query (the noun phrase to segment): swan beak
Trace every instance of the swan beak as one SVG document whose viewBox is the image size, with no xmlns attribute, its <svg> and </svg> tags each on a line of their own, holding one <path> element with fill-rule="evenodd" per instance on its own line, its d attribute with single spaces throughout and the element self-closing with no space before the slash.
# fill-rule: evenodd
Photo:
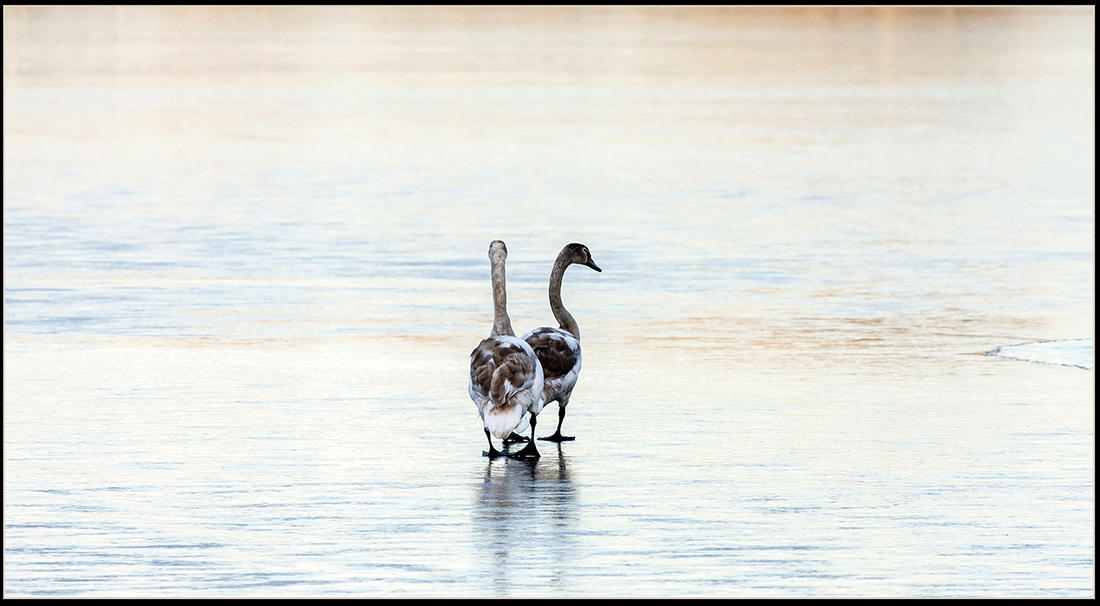
<svg viewBox="0 0 1100 606">
<path fill-rule="evenodd" d="M 595 264 L 593 260 L 589 258 L 585 265 L 598 272 L 602 273 L 602 269 Z"/>
</svg>

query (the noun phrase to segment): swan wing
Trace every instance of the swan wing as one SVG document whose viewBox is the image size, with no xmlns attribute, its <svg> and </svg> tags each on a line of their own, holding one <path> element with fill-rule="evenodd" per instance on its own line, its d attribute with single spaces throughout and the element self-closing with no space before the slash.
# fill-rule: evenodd
<svg viewBox="0 0 1100 606">
<path fill-rule="evenodd" d="M 546 381 L 562 378 L 572 373 L 579 373 L 581 362 L 581 349 L 579 341 L 572 335 L 565 331 L 554 328 L 545 327 L 532 330 L 524 336 L 524 341 L 528 343 L 535 353 L 541 363 Z"/>
</svg>

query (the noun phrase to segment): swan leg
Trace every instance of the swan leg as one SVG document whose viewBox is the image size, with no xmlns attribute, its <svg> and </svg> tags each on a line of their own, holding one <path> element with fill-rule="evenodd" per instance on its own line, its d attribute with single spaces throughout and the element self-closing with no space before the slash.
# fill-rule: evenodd
<svg viewBox="0 0 1100 606">
<path fill-rule="evenodd" d="M 490 433 L 488 429 L 484 429 L 489 445 L 489 451 L 483 452 L 483 456 L 488 456 L 491 460 L 504 454 L 496 449 L 495 448 L 492 442 Z"/>
<path fill-rule="evenodd" d="M 574 436 L 563 436 L 561 433 L 561 427 L 566 414 L 566 405 L 568 404 L 568 400 L 567 400 L 559 404 L 558 417 L 558 424 L 555 433 L 549 436 L 538 438 L 541 440 L 557 442 L 568 441 L 576 440 Z"/>
<path fill-rule="evenodd" d="M 513 432 L 502 441 L 506 444 L 513 443 L 520 443 L 527 442 L 528 438 L 519 434 Z"/>
<path fill-rule="evenodd" d="M 541 456 L 537 450 L 535 443 L 535 435 L 536 417 L 532 416 L 530 421 L 531 429 L 531 438 L 523 449 L 507 455 L 512 458 L 530 458 L 537 459 Z"/>
</svg>

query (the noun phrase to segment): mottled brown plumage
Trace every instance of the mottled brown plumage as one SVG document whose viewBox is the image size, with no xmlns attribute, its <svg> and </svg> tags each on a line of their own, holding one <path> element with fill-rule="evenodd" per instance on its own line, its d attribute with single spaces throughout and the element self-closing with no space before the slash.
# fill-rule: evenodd
<svg viewBox="0 0 1100 606">
<path fill-rule="evenodd" d="M 569 346 L 568 342 L 559 335 L 557 330 L 550 328 L 538 328 L 525 335 L 525 340 L 533 349 L 543 367 L 544 376 L 547 381 L 563 377 L 577 366 L 578 352 Z"/>
<path fill-rule="evenodd" d="M 483 340 L 471 353 L 470 372 L 470 383 L 481 393 L 487 394 L 491 392 L 491 383 L 493 372 L 496 366 L 494 362 L 494 358 L 492 348 L 494 341 L 492 338 Z"/>
<path fill-rule="evenodd" d="M 529 355 L 522 347 L 514 343 L 508 343 L 492 337 L 483 340 L 471 354 L 471 369 L 470 380 L 480 393 L 489 394 L 493 401 L 502 404 L 506 403 L 511 392 L 516 391 L 534 376 L 536 360 Z"/>
</svg>

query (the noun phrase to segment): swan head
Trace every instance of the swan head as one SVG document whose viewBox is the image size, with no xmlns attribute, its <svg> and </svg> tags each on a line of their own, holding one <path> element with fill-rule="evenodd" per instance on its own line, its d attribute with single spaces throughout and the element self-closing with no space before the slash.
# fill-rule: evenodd
<svg viewBox="0 0 1100 606">
<path fill-rule="evenodd" d="M 488 255 L 491 260 L 497 258 L 503 261 L 507 256 L 507 249 L 505 243 L 500 240 L 495 240 L 490 243 Z"/>
<path fill-rule="evenodd" d="M 587 246 L 579 243 L 572 243 L 567 245 L 563 251 L 571 263 L 584 265 L 598 272 L 602 272 L 602 270 L 593 260 L 590 252 Z"/>
</svg>

